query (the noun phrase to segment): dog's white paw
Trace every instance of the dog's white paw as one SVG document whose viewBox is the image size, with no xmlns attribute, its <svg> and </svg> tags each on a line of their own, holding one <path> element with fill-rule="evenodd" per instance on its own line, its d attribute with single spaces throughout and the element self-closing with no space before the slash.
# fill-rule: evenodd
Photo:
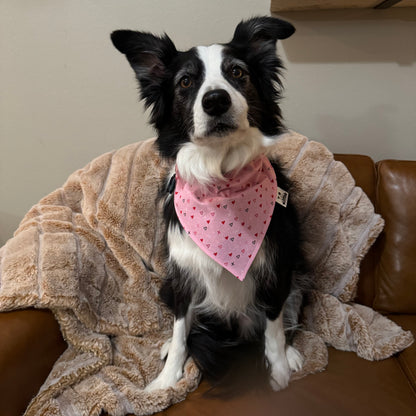
<svg viewBox="0 0 416 416">
<path fill-rule="evenodd" d="M 271 364 L 271 378 L 270 382 L 272 389 L 276 391 L 284 389 L 288 386 L 291 374 L 293 372 L 299 371 L 302 367 L 303 363 L 303 358 L 299 352 L 295 348 L 291 346 L 286 346 L 285 353 L 275 359 Z"/>
<path fill-rule="evenodd" d="M 152 381 L 149 385 L 146 386 L 145 391 L 149 391 L 148 392 L 162 389 L 166 389 L 175 385 L 182 377 L 183 373 L 182 369 L 175 371 L 162 371 L 156 379 Z"/>
<path fill-rule="evenodd" d="M 291 372 L 288 361 L 287 361 L 286 357 L 282 357 L 282 359 L 277 360 L 274 362 L 272 364 L 270 385 L 274 391 L 278 391 L 283 389 L 287 387 L 290 379 Z"/>
<path fill-rule="evenodd" d="M 293 347 L 289 345 L 289 346 L 286 347 L 286 355 L 290 369 L 295 372 L 297 372 L 301 370 L 303 365 L 304 360 L 301 354 Z"/>
</svg>

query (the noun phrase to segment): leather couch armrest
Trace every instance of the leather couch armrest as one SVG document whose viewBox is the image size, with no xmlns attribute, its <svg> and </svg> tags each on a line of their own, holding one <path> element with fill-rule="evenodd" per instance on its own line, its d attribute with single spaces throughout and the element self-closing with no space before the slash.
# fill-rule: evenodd
<svg viewBox="0 0 416 416">
<path fill-rule="evenodd" d="M 357 186 L 361 187 L 375 206 L 376 198 L 376 169 L 373 161 L 369 156 L 354 154 L 334 154 L 335 159 L 343 163 L 347 167 L 354 179 Z M 358 284 L 356 302 L 372 307 L 374 301 L 375 293 L 374 272 L 379 256 L 378 248 L 376 244 L 372 246 L 360 265 L 360 278 Z"/>
<path fill-rule="evenodd" d="M 373 306 L 377 310 L 390 313 L 411 314 L 416 314 L 416 303 L 415 299 L 416 287 L 416 281 L 415 277 L 416 263 L 415 249 L 416 245 L 416 161 L 392 160 L 385 160 L 377 163 L 377 195 L 376 208 L 385 220 L 385 228 L 378 241 L 380 249 L 380 258 L 375 271 L 375 280 L 376 294 Z"/>
<path fill-rule="evenodd" d="M 67 345 L 63 339 L 58 324 L 50 311 L 30 309 L 18 311 L 0 313 L 0 399 L 2 416 L 16 416 L 22 414 L 31 400 L 36 394 L 51 370 L 55 362 L 65 350 Z"/>
</svg>

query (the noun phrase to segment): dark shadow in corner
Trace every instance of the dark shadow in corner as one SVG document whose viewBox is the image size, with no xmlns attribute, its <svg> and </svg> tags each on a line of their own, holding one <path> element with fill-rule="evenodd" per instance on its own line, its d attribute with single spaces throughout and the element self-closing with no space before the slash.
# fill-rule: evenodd
<svg viewBox="0 0 416 416">
<path fill-rule="evenodd" d="M 384 10 L 362 9 L 327 11 L 300 12 L 280 13 L 280 17 L 293 23 L 297 29 L 296 34 L 282 43 L 289 61 L 296 63 L 314 63 L 329 62 L 333 63 L 358 62 L 394 62 L 402 66 L 408 66 L 416 62 L 416 7 L 414 8 L 397 8 Z"/>
</svg>

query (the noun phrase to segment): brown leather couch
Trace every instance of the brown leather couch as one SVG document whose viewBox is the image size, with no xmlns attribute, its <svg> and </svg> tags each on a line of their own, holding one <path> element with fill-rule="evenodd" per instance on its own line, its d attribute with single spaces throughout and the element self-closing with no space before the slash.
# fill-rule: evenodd
<svg viewBox="0 0 416 416">
<path fill-rule="evenodd" d="M 355 353 L 344 352 L 329 348 L 329 364 L 324 372 L 306 377 L 290 384 L 286 390 L 275 393 L 251 393 L 229 400 L 207 398 L 203 394 L 209 386 L 203 381 L 197 390 L 189 395 L 186 400 L 159 414 L 168 416 L 220 415 L 286 415 L 290 416 L 337 415 L 379 415 L 416 416 L 416 344 L 405 351 L 389 359 L 378 362 L 371 362 L 358 358 Z M 416 337 L 416 161 L 402 161 L 386 160 L 374 164 L 370 158 L 360 155 L 336 155 L 337 159 L 345 163 L 356 180 L 357 184 L 362 187 L 386 222 L 385 229 L 362 263 L 357 301 L 384 313 L 404 328 L 411 330 Z M 37 392 L 57 358 L 67 348 L 56 322 L 50 311 L 36 310 L 25 310 L 0 314 L 0 416 L 14 416 L 22 414 L 29 401 Z"/>
</svg>

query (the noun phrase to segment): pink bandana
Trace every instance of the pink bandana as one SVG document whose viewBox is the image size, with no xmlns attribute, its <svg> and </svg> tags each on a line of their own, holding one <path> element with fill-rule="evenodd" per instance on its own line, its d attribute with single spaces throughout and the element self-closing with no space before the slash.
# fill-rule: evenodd
<svg viewBox="0 0 416 416">
<path fill-rule="evenodd" d="M 275 173 L 267 157 L 263 155 L 248 164 L 240 170 L 228 173 L 224 182 L 203 187 L 197 183 L 188 183 L 183 181 L 176 171 L 176 186 L 174 198 L 175 209 L 182 226 L 195 243 L 210 257 L 242 281 L 245 277 L 260 247 L 270 223 L 274 208 L 277 194 L 277 185 Z"/>
</svg>

